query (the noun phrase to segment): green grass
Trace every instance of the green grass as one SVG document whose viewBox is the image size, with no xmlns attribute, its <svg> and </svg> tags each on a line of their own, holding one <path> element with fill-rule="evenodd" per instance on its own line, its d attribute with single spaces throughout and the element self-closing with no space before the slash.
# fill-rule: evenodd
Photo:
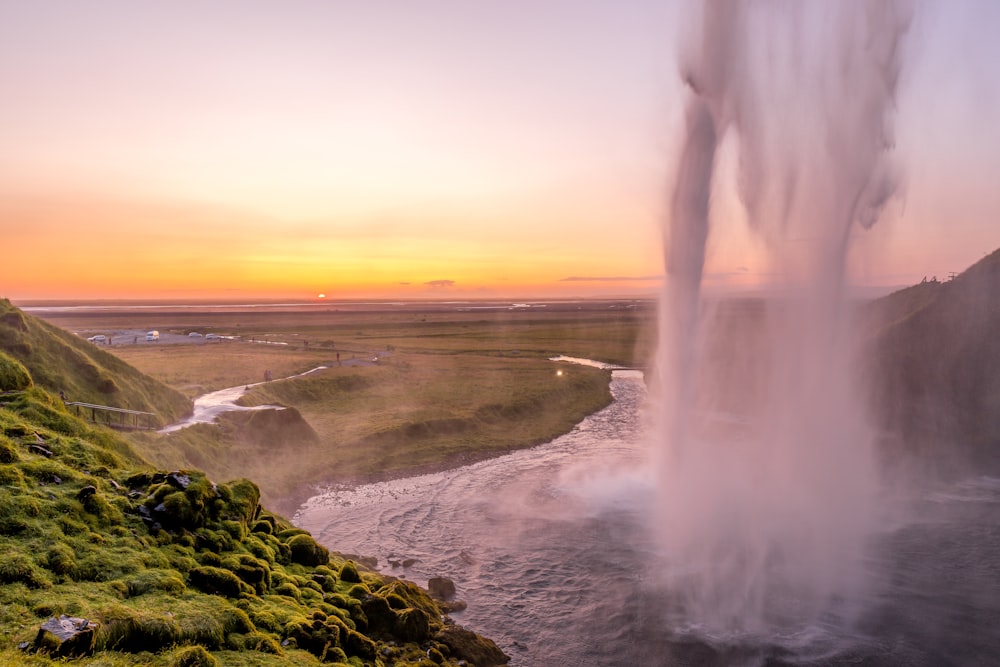
<svg viewBox="0 0 1000 667">
<path fill-rule="evenodd" d="M 169 434 L 134 434 L 133 441 L 159 465 L 198 466 L 215 475 L 244 475 L 260 482 L 267 501 L 290 513 L 313 483 L 388 476 L 467 462 L 544 442 L 571 429 L 584 417 L 609 403 L 609 371 L 552 362 L 543 358 L 473 354 L 410 354 L 398 350 L 373 366 L 343 366 L 300 378 L 253 387 L 243 402 L 250 405 L 271 404 L 294 406 L 295 410 L 237 413 L 224 416 L 218 426 L 200 425 Z"/>
<path fill-rule="evenodd" d="M 35 384 L 54 393 L 63 392 L 68 400 L 98 404 L 155 413 L 163 423 L 168 423 L 190 411 L 190 403 L 181 393 L 138 371 L 118 357 L 103 350 L 81 338 L 37 318 L 29 316 L 11 305 L 7 299 L 0 299 L 0 351 L 14 358 L 28 370 Z"/>
<path fill-rule="evenodd" d="M 346 664 L 418 664 L 429 645 L 451 657 L 444 664 L 457 664 L 462 649 L 433 639 L 443 627 L 439 608 L 424 592 L 411 584 L 385 579 L 318 545 L 309 534 L 260 506 L 258 487 L 245 479 L 215 485 L 200 471 L 161 472 L 147 467 L 116 434 L 98 432 L 67 414 L 54 426 L 35 422 L 31 415 L 61 408 L 60 402 L 42 390 L 35 388 L 0 406 L 0 442 L 3 446 L 0 496 L 0 664 L 16 666 L 64 664 L 111 665 L 309 665 L 341 659 Z M 56 660 L 56 646 L 34 643 L 41 622 L 63 614 L 99 622 L 91 656 Z M 45 441 L 48 454 L 31 449 L 37 434 Z M 15 649 L 22 642 L 32 646 L 28 653 Z M 399 660 L 381 660 L 382 649 Z"/>
<path fill-rule="evenodd" d="M 446 665 L 455 665 L 475 646 L 458 642 L 444 630 L 442 612 L 424 591 L 409 583 L 386 578 L 353 563 L 262 506 L 258 486 L 244 478 L 217 484 L 198 469 L 155 469 L 120 434 L 81 421 L 33 375 L 57 374 L 45 365 L 62 346 L 45 339 L 51 332 L 16 311 L 0 325 L 31 332 L 29 349 L 14 347 L 0 361 L 18 388 L 0 395 L 0 665 L 51 665 L 278 666 L 332 664 L 382 666 L 423 664 L 429 649 L 441 654 Z M 70 654 L 62 656 L 59 642 L 38 632 L 45 620 L 63 615 L 85 618 L 97 624 L 96 633 Z M 87 382 L 60 368 L 68 385 L 83 387 Z"/>
<path fill-rule="evenodd" d="M 551 362 L 549 358 L 563 354 L 631 366 L 643 365 L 651 354 L 653 320 L 649 311 L 633 312 L 599 307 L 548 313 L 386 312 L 250 315 L 251 327 L 231 313 L 219 314 L 215 330 L 240 330 L 242 336 L 289 343 L 281 347 L 238 342 L 204 345 L 123 346 L 113 350 L 131 363 L 188 395 L 229 386 L 259 383 L 266 368 L 278 379 L 325 365 L 331 368 L 309 376 L 252 387 L 242 402 L 247 405 L 278 404 L 295 408 L 282 416 L 259 413 L 225 415 L 216 426 L 198 426 L 167 435 L 137 434 L 132 439 L 159 466 L 199 466 L 214 475 L 245 475 L 260 483 L 267 501 L 289 513 L 313 484 L 399 475 L 459 464 L 540 443 L 566 432 L 587 415 L 607 405 L 609 373 L 597 369 Z M 209 329 L 211 314 L 201 314 L 203 331 Z M 378 364 L 366 363 L 378 354 Z"/>
</svg>

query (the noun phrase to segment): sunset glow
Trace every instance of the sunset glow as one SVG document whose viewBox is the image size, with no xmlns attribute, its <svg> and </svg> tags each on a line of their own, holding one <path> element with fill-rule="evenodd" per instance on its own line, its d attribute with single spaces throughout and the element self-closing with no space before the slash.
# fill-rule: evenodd
<svg viewBox="0 0 1000 667">
<path fill-rule="evenodd" d="M 69 3 L 57 12 L 35 3 L 6 3 L 0 11 L 0 75 L 5 101 L 0 113 L 0 296 L 16 300 L 126 298 L 381 298 L 574 297 L 651 294 L 662 274 L 660 223 L 675 164 L 683 98 L 677 55 L 684 17 L 672 1 L 632 0 L 622 3 L 547 3 L 529 10 L 501 2 L 373 3 L 133 3 Z M 927 2 L 912 26 L 897 117 L 896 149 L 906 170 L 906 195 L 872 232 L 857 234 L 851 266 L 856 283 L 878 286 L 902 285 L 963 269 L 1000 244 L 998 172 L 1000 57 L 988 28 L 1000 21 L 997 4 Z M 706 276 L 707 290 L 756 289 L 772 280 L 759 245 L 744 224 L 733 165 L 717 198 L 725 218 L 715 221 Z"/>
</svg>

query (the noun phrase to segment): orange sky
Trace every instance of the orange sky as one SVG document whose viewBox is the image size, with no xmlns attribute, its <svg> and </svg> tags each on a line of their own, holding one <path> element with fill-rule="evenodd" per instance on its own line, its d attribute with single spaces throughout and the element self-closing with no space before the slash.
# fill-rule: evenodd
<svg viewBox="0 0 1000 667">
<path fill-rule="evenodd" d="M 0 295 L 14 299 L 159 298 L 372 298 L 567 297 L 650 293 L 662 271 L 659 227 L 679 140 L 684 93 L 677 74 L 678 9 L 671 1 L 633 0 L 619 3 L 552 1 L 525 10 L 505 2 L 358 3 L 290 2 L 137 3 L 117 1 L 66 3 L 56 13 L 41 3 L 4 3 L 0 8 L 0 255 Z M 908 178 L 905 197 L 889 219 L 857 238 L 851 265 L 855 281 L 872 285 L 900 285 L 962 269 L 999 245 L 1000 168 L 1000 56 L 987 27 L 1000 23 L 997 4 L 969 2 L 924 4 L 915 22 L 899 100 L 897 147 Z M 739 205 L 731 190 L 719 192 L 706 283 L 719 290 L 766 284 L 769 273 L 759 245 L 743 227 Z"/>
</svg>

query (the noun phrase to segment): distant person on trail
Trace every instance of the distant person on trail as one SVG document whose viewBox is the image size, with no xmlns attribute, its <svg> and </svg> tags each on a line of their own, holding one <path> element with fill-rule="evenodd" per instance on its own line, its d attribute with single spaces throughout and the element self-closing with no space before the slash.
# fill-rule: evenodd
<svg viewBox="0 0 1000 667">
<path fill-rule="evenodd" d="M 270 369 L 266 370 L 265 369 L 264 378 L 265 382 L 270 382 L 272 379 L 272 373 Z"/>
<path fill-rule="evenodd" d="M 338 352 L 336 354 L 336 358 L 337 364 L 339 367 L 340 363 L 340 353 Z"/>
</svg>

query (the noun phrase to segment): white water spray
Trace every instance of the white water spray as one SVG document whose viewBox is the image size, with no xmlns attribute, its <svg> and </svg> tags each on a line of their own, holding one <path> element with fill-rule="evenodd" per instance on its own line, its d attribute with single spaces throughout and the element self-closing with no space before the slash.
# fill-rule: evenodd
<svg viewBox="0 0 1000 667">
<path fill-rule="evenodd" d="M 872 457 L 873 435 L 865 419 L 851 345 L 844 287 L 850 236 L 856 224 L 870 228 L 896 189 L 897 177 L 887 154 L 893 143 L 890 120 L 899 72 L 901 39 L 908 23 L 908 12 L 897 2 L 777 3 L 708 1 L 702 4 L 701 44 L 685 65 L 684 77 L 689 87 L 686 130 L 665 238 L 666 281 L 661 304 L 659 353 L 655 386 L 659 438 L 657 531 L 661 538 L 663 573 L 676 604 L 674 623 L 714 634 L 771 632 L 835 615 L 848 615 L 864 584 L 862 558 L 876 503 L 877 481 Z M 772 272 L 783 277 L 780 293 L 767 310 L 766 337 L 738 426 L 718 427 L 718 395 L 731 395 L 734 380 L 708 346 L 700 286 L 711 219 L 710 202 L 719 146 L 730 129 L 739 145 L 739 187 L 749 222 L 767 244 Z M 728 332 L 727 345 L 741 345 L 739 332 Z"/>
</svg>

